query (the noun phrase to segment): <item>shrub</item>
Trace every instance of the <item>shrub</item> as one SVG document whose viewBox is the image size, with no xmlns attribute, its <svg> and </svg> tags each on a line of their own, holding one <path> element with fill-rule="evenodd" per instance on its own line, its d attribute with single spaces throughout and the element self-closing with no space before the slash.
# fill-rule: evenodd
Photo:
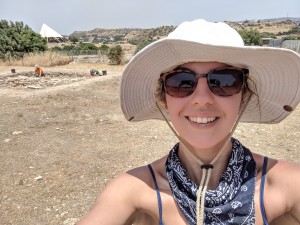
<svg viewBox="0 0 300 225">
<path fill-rule="evenodd" d="M 111 64 L 118 65 L 120 65 L 123 59 L 124 53 L 122 47 L 120 45 L 116 45 L 116 46 L 110 48 L 107 54 L 108 59 L 109 59 Z"/>
<path fill-rule="evenodd" d="M 62 51 L 62 48 L 58 46 L 56 46 L 50 49 L 52 51 Z"/>
<path fill-rule="evenodd" d="M 63 51 L 70 51 L 75 49 L 75 46 L 71 45 L 65 45 L 67 46 L 63 46 Z"/>
<path fill-rule="evenodd" d="M 294 27 L 288 31 L 286 32 L 278 32 L 278 35 L 296 35 L 300 33 L 300 25 L 299 25 L 295 27 Z"/>
<path fill-rule="evenodd" d="M 298 36 L 288 35 L 290 36 L 286 36 L 281 39 L 285 40 L 300 40 L 300 36 Z"/>
<path fill-rule="evenodd" d="M 248 30 L 244 29 L 240 29 L 242 30 L 238 30 L 239 35 L 240 34 L 244 41 L 245 45 L 251 46 L 252 45 L 261 46 L 262 44 L 262 40 L 260 32 L 256 29 L 253 30 L 253 29 Z"/>
<path fill-rule="evenodd" d="M 90 50 L 98 50 L 97 46 L 93 45 L 95 44 L 89 43 L 81 43 L 80 45 L 76 47 L 77 49 L 85 51 Z"/>
<path fill-rule="evenodd" d="M 274 33 L 268 32 L 262 32 L 261 34 L 261 38 L 276 38 L 276 35 Z"/>
<path fill-rule="evenodd" d="M 102 44 L 100 48 L 99 46 L 99 49 L 102 55 L 107 55 L 107 54 L 109 50 L 109 46 L 108 46 L 104 44 L 103 45 Z"/>
</svg>

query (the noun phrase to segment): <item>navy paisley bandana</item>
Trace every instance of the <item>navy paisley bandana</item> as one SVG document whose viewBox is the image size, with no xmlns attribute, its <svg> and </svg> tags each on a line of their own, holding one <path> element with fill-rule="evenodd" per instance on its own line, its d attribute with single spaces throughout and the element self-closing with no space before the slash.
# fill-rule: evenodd
<svg viewBox="0 0 300 225">
<path fill-rule="evenodd" d="M 232 152 L 226 169 L 219 181 L 218 187 L 214 190 L 206 190 L 204 224 L 213 224 L 217 225 L 236 224 L 255 225 L 254 197 L 256 169 L 256 164 L 249 149 L 240 144 L 238 140 L 232 138 Z M 166 162 L 166 171 L 170 187 L 174 197 L 181 211 L 189 223 L 189 224 L 196 225 L 196 203 L 197 193 L 199 186 L 191 180 L 187 172 L 180 162 L 178 155 L 179 144 L 176 144 L 170 152 Z"/>
</svg>

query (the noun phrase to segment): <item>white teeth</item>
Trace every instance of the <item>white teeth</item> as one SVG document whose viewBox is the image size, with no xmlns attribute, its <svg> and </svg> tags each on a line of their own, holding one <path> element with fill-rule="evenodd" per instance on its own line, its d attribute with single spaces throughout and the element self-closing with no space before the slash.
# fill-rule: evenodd
<svg viewBox="0 0 300 225">
<path fill-rule="evenodd" d="M 215 118 L 217 117 L 208 117 L 204 118 L 200 117 L 189 117 L 189 119 L 193 122 L 204 124 L 211 122 L 217 119 Z"/>
</svg>

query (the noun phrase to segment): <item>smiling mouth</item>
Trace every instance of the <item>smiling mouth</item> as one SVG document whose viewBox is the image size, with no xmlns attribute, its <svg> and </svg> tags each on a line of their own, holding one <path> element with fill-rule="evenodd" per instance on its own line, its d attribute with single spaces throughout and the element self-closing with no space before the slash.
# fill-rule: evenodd
<svg viewBox="0 0 300 225">
<path fill-rule="evenodd" d="M 189 120 L 196 123 L 201 124 L 206 124 L 214 121 L 218 118 L 216 117 L 188 117 Z"/>
</svg>

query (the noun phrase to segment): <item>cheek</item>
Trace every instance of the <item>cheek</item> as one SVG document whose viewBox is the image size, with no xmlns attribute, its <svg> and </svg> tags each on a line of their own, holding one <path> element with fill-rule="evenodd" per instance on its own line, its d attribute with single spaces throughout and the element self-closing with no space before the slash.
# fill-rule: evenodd
<svg viewBox="0 0 300 225">
<path fill-rule="evenodd" d="M 166 98 L 166 103 L 165 101 L 166 108 L 167 110 L 171 120 L 175 118 L 175 116 L 179 114 L 181 110 L 184 106 L 184 99 L 179 99 L 171 97 L 167 95 Z"/>
<path fill-rule="evenodd" d="M 230 115 L 231 113 L 233 117 L 237 117 L 235 116 L 240 112 L 241 104 L 242 95 L 241 94 L 237 94 L 237 95 L 232 96 L 227 99 L 226 100 L 223 104 L 223 107 L 226 108 L 227 111 Z"/>
<path fill-rule="evenodd" d="M 170 113 L 172 114 L 174 112 L 174 108 L 176 111 L 175 105 L 172 101 L 168 96 L 166 96 L 165 101 L 165 103 L 166 109 L 170 117 L 171 117 Z"/>
</svg>

